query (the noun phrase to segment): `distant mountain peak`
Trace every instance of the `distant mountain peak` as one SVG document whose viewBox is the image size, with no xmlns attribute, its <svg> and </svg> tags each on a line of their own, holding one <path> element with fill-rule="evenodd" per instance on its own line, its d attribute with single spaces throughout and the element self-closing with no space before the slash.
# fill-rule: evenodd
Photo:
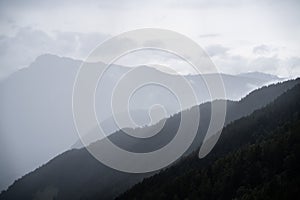
<svg viewBox="0 0 300 200">
<path fill-rule="evenodd" d="M 66 61 L 73 62 L 82 62 L 82 61 L 68 57 L 60 56 L 54 54 L 46 53 L 48 54 L 43 54 L 37 57 L 33 63 L 33 64 L 36 63 L 43 63 L 52 62 L 50 63 L 55 62 L 62 62 Z"/>
</svg>

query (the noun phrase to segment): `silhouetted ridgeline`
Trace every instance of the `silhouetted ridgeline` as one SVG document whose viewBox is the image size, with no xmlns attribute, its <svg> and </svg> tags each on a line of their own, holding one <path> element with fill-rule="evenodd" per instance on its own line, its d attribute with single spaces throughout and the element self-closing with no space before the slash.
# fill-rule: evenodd
<svg viewBox="0 0 300 200">
<path fill-rule="evenodd" d="M 299 86 L 292 88 L 300 81 L 297 79 L 269 86 L 255 91 L 250 94 L 239 102 L 229 101 L 226 122 L 227 126 L 224 130 L 218 143 L 211 153 L 205 159 L 199 160 L 193 153 L 172 167 L 165 170 L 152 178 L 144 180 L 144 182 L 136 186 L 122 197 L 130 199 L 134 197 L 147 199 L 150 195 L 150 191 L 154 191 L 152 199 L 165 197 L 176 198 L 175 193 L 180 200 L 184 193 L 190 190 L 185 188 L 198 188 L 197 184 L 201 185 L 201 179 L 191 185 L 187 181 L 191 179 L 187 174 L 192 173 L 196 170 L 201 171 L 209 177 L 209 166 L 218 159 L 231 160 L 229 153 L 237 151 L 241 148 L 246 148 L 246 150 L 241 149 L 240 151 L 247 151 L 247 145 L 255 144 L 260 145 L 260 142 L 269 141 L 268 137 L 278 129 L 279 133 L 283 127 L 291 128 L 290 124 L 294 124 L 299 117 Z M 75 149 L 66 152 L 56 157 L 46 164 L 18 180 L 6 191 L 1 193 L 0 198 L 8 200 L 13 199 L 46 199 L 46 197 L 55 197 L 56 200 L 77 199 L 112 199 L 116 197 L 144 178 L 153 175 L 153 173 L 143 174 L 130 174 L 117 171 L 107 167 L 96 160 L 84 149 Z M 159 148 L 168 142 L 174 136 L 181 116 L 177 114 L 167 120 L 166 125 L 159 134 L 144 141 L 140 139 L 133 138 L 119 131 L 110 136 L 111 140 L 122 148 L 137 152 L 143 152 Z M 191 147 L 185 155 L 189 154 L 198 148 L 202 141 L 210 119 L 210 102 L 200 105 L 201 118 L 199 131 L 195 140 Z M 202 189 L 216 183 L 211 189 L 220 185 L 219 189 L 215 191 L 217 195 L 223 194 L 224 190 L 229 192 L 226 197 L 233 196 L 229 189 L 223 189 L 223 182 L 215 183 L 212 178 Z M 181 177 L 187 177 L 181 183 L 187 185 L 181 189 L 177 187 L 173 187 Z M 280 96 L 275 102 L 266 107 L 251 114 L 253 111 L 261 108 L 274 101 L 279 96 Z M 230 124 L 229 123 L 241 117 L 252 114 L 247 117 Z M 237 186 L 231 186 L 233 191 L 236 187 L 241 186 L 241 182 L 236 181 Z M 234 173 L 235 169 L 228 168 L 228 173 Z M 293 89 L 286 93 L 285 92 L 291 88 Z M 248 188 L 247 182 L 244 188 Z M 151 126 L 144 129 L 151 129 Z M 149 181 L 153 184 L 148 185 Z M 212 194 L 208 191 L 207 195 Z M 194 174 L 195 178 L 199 177 Z M 170 196 L 171 193 L 175 195 Z"/>
<path fill-rule="evenodd" d="M 144 180 L 116 199 L 120 200 L 127 199 L 133 200 L 160 199 L 225 199 L 293 199 L 297 199 L 300 194 L 300 103 L 300 85 L 298 85 L 282 95 L 273 103 L 262 109 L 256 111 L 248 117 L 244 117 L 228 125 L 223 131 L 219 141 L 211 153 L 205 158 L 200 160 L 196 152 L 183 159 L 177 164 L 165 170 L 154 176 Z"/>
</svg>

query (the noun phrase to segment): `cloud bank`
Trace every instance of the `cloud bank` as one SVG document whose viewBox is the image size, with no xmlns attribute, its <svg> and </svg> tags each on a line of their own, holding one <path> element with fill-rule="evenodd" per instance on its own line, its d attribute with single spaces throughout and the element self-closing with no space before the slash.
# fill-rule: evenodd
<svg viewBox="0 0 300 200">
<path fill-rule="evenodd" d="M 148 27 L 163 28 L 179 32 L 191 38 L 200 44 L 212 58 L 222 73 L 236 73 L 255 70 L 274 73 L 280 76 L 299 76 L 300 38 L 300 26 L 298 20 L 300 16 L 300 2 L 295 0 L 280 1 L 276 0 L 266 0 L 262 1 L 254 0 L 249 0 L 238 2 L 231 0 L 227 1 L 215 0 L 211 1 L 205 0 L 171 1 L 167 0 L 146 2 L 135 0 L 124 1 L 120 0 L 114 1 L 95 0 L 81 1 L 41 1 L 31 0 L 27 1 L 3 0 L 0 4 L 0 23 L 1 27 L 0 34 L 0 77 L 4 77 L 19 69 L 27 66 L 39 55 L 49 53 L 80 59 L 84 59 L 90 51 L 106 38 L 129 30 Z"/>
</svg>

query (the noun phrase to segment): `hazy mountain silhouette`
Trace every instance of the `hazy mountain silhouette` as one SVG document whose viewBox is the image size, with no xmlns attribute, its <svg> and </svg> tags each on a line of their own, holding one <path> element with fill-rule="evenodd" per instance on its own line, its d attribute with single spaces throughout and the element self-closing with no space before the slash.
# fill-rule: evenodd
<svg viewBox="0 0 300 200">
<path fill-rule="evenodd" d="M 0 109 L 0 153 L 1 164 L 0 171 L 0 189 L 7 187 L 13 180 L 31 171 L 60 153 L 70 148 L 78 139 L 73 121 L 72 108 L 72 91 L 77 71 L 82 61 L 47 54 L 39 57 L 28 67 L 21 70 L 13 74 L 0 82 L 0 92 L 1 96 Z M 110 97 L 114 86 L 119 78 L 131 68 L 117 65 L 113 65 L 107 72 L 103 79 L 104 87 L 98 87 L 96 94 L 96 106 L 98 118 L 109 133 L 118 130 L 111 118 L 112 114 L 110 108 Z M 143 114 L 138 114 L 136 118 L 141 119 L 140 125 L 148 124 L 148 114 L 146 108 L 156 103 L 165 105 L 168 116 L 181 110 L 175 98 L 170 96 L 166 91 L 160 88 L 145 87 L 144 90 L 136 95 L 130 111 L 137 113 L 137 110 L 143 111 Z M 254 89 L 275 81 L 279 81 L 278 77 L 271 77 L 268 79 L 261 80 L 251 77 L 242 77 L 223 74 L 223 77 L 228 99 L 237 100 L 244 96 Z M 200 75 L 196 76 L 188 75 L 186 77 L 197 92 L 199 104 L 211 100 L 204 82 Z M 155 69 L 143 66 L 146 75 L 150 69 L 154 73 L 163 73 Z M 217 74 L 207 74 L 206 76 L 213 79 Z M 96 63 L 100 66 L 104 64 Z"/>
<path fill-rule="evenodd" d="M 107 167 L 96 160 L 88 153 L 86 149 L 73 149 L 58 156 L 46 164 L 18 180 L 5 192 L 1 194 L 0 199 L 40 199 L 51 196 L 57 199 L 91 199 L 98 197 L 101 199 L 112 199 L 136 183 L 154 173 L 142 174 L 130 174 L 117 171 Z M 300 80 L 298 79 L 280 83 L 259 89 L 251 93 L 240 101 L 228 101 L 228 109 L 226 119 L 227 124 L 243 116 L 251 114 L 254 110 L 262 108 L 289 89 L 296 85 Z M 136 152 L 145 152 L 160 148 L 171 140 L 178 126 L 180 119 L 180 115 L 176 114 L 167 120 L 165 125 L 161 132 L 151 138 L 143 139 L 139 139 L 131 137 L 121 131 L 116 132 L 109 137 L 110 140 L 122 148 Z M 201 119 L 199 123 L 200 127 L 194 142 L 185 155 L 190 153 L 198 148 L 202 141 L 210 119 L 210 109 L 211 103 L 200 104 Z M 280 98 L 285 100 L 289 104 L 289 96 L 285 94 Z M 151 130 L 152 127 L 145 127 L 143 131 Z M 212 102 L 217 104 L 221 100 Z M 97 143 L 101 143 L 100 139 Z"/>
<path fill-rule="evenodd" d="M 238 76 L 243 77 L 252 78 L 262 80 L 269 81 L 277 79 L 278 77 L 274 75 L 264 73 L 260 72 L 247 72 L 249 73 L 244 73 L 238 74 Z"/>
</svg>

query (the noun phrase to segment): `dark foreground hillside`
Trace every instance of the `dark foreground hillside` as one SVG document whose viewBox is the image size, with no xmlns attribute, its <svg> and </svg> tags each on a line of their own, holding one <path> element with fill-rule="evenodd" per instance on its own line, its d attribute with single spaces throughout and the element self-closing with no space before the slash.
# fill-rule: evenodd
<svg viewBox="0 0 300 200">
<path fill-rule="evenodd" d="M 300 192 L 300 85 L 298 85 L 281 96 L 274 102 L 262 109 L 255 112 L 249 116 L 236 121 L 227 126 L 223 131 L 221 137 L 213 151 L 205 158 L 200 160 L 196 152 L 185 158 L 175 166 L 165 170 L 154 176 L 144 180 L 122 195 L 118 199 L 197 199 L 202 199 L 206 200 L 215 199 L 243 199 L 247 200 L 256 199 L 269 200 L 278 199 L 298 199 Z"/>
</svg>

